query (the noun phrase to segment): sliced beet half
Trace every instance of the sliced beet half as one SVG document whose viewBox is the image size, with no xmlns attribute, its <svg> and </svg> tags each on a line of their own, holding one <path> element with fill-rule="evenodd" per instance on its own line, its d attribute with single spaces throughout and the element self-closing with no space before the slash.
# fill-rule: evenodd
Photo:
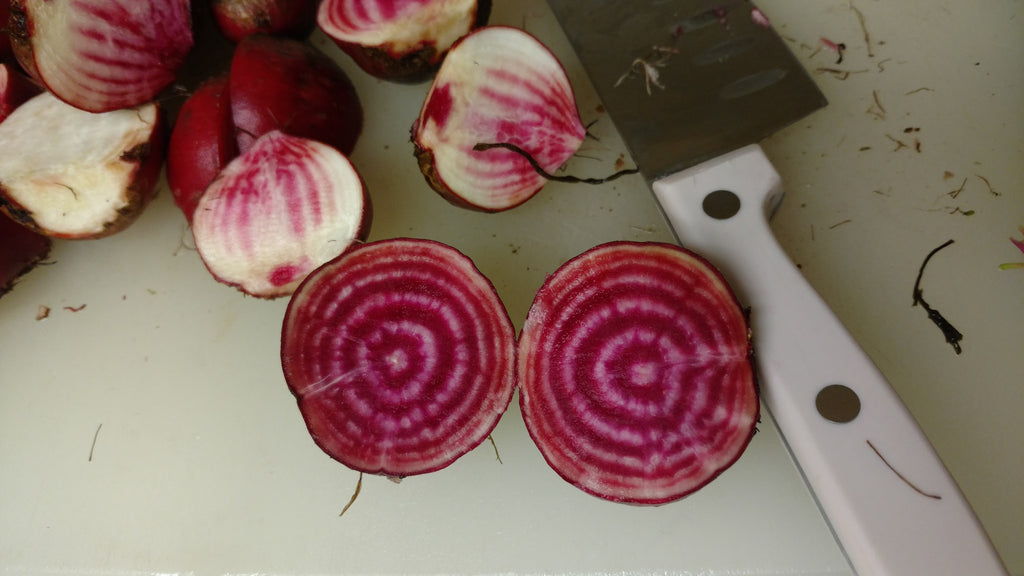
<svg viewBox="0 0 1024 576">
<path fill-rule="evenodd" d="M 576 152 L 585 137 L 585 129 L 579 117 L 574 93 L 562 65 L 542 43 L 525 31 L 505 26 L 485 26 L 464 37 L 452 47 L 434 79 L 412 131 L 412 140 L 421 171 L 432 188 L 455 205 L 490 212 L 505 210 L 520 205 L 538 192 L 548 182 L 521 152 L 502 148 L 478 149 L 478 145 L 507 144 L 517 147 L 547 173 L 554 172 Z"/>
<path fill-rule="evenodd" d="M 509 317 L 492 284 L 465 255 L 448 245 L 428 240 L 398 238 L 359 245 L 310 274 L 293 295 L 284 318 L 281 350 L 283 371 L 313 440 L 330 456 L 353 470 L 398 478 L 441 470 L 485 440 L 509 405 L 515 385 L 515 331 Z"/>
<path fill-rule="evenodd" d="M 372 218 L 370 201 L 361 176 L 349 160 L 335 148 L 317 141 L 289 135 L 274 130 L 258 138 L 249 150 L 232 160 L 202 194 L 193 214 L 192 231 L 198 253 L 215 278 L 252 296 L 274 298 L 290 295 L 309 272 L 345 251 L 352 243 L 367 236 Z"/>
<path fill-rule="evenodd" d="M 587 493 L 612 501 L 653 505 L 677 500 L 701 488 L 734 463 L 749 444 L 759 417 L 759 401 L 746 314 L 723 277 L 700 256 L 672 244 L 616 242 L 595 247 L 566 263 L 547 279 L 535 297 L 521 333 L 519 347 L 520 403 L 527 429 L 550 466 L 564 479 Z"/>
</svg>

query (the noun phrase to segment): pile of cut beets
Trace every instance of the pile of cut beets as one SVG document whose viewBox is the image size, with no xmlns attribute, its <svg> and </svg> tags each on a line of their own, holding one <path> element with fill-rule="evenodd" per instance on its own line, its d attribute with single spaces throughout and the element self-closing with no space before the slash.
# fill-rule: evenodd
<svg viewBox="0 0 1024 576">
<path fill-rule="evenodd" d="M 398 478 L 441 470 L 487 439 L 517 391 L 528 432 L 555 473 L 586 492 L 613 501 L 655 505 L 679 499 L 705 485 L 737 460 L 751 440 L 759 413 L 747 315 L 720 274 L 701 257 L 672 244 L 615 242 L 594 247 L 554 270 L 538 292 L 519 336 L 496 290 L 469 258 L 451 246 L 425 239 L 395 238 L 367 242 L 373 212 L 363 176 L 349 158 L 362 132 L 363 114 L 356 88 L 337 63 L 306 40 L 317 27 L 367 74 L 395 83 L 431 82 L 410 134 L 426 185 L 458 207 L 490 212 L 508 210 L 529 200 L 578 149 L 585 136 L 572 87 L 559 61 L 540 41 L 521 29 L 488 24 L 490 0 L 0 0 L 0 295 L 47 255 L 54 240 L 101 239 L 133 225 L 156 193 L 162 174 L 193 235 L 198 254 L 214 279 L 258 298 L 289 298 L 280 341 L 283 372 L 312 438 L 329 456 L 357 471 Z M 163 103 L 184 100 L 172 111 Z"/>
</svg>

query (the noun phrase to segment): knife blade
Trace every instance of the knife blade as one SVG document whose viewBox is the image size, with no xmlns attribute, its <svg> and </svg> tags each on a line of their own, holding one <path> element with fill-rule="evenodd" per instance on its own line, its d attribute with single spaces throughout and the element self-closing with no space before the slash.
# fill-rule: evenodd
<svg viewBox="0 0 1024 576">
<path fill-rule="evenodd" d="M 782 180 L 757 142 L 825 105 L 824 97 L 761 12 L 747 0 L 547 0 L 679 241 L 716 263 L 750 311 L 762 398 L 855 572 L 862 575 L 1001 575 L 1007 572 L 973 510 L 914 419 L 880 371 L 784 253 L 767 223 L 783 198 Z"/>
</svg>

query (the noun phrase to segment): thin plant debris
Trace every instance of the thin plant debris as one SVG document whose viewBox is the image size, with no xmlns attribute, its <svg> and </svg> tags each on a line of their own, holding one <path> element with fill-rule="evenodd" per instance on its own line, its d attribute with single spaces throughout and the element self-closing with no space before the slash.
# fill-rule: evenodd
<svg viewBox="0 0 1024 576">
<path fill-rule="evenodd" d="M 97 427 L 94 433 L 91 444 L 88 457 L 88 462 L 92 462 L 99 433 L 102 427 L 102 422 Z"/>
<path fill-rule="evenodd" d="M 874 55 L 872 47 L 872 42 L 866 24 L 864 14 L 850 1 L 850 8 L 855 14 L 858 20 L 863 34 L 863 38 L 866 46 L 867 54 L 868 58 L 874 58 Z"/>
<path fill-rule="evenodd" d="M 1012 237 L 1009 238 L 1010 242 L 1024 254 L 1024 226 L 1020 226 L 1018 229 L 1022 236 L 1022 240 L 1018 240 Z M 1014 269 L 1024 269 L 1024 262 L 1011 262 L 1002 264 L 998 267 L 1003 270 Z"/>
<path fill-rule="evenodd" d="M 494 450 L 495 456 L 499 464 L 503 464 L 498 448 L 492 434 L 487 436 Z"/>
<path fill-rule="evenodd" d="M 881 120 L 886 120 L 887 112 L 881 101 L 877 90 L 872 90 L 873 103 L 866 111 L 867 113 L 872 115 Z"/>
<path fill-rule="evenodd" d="M 928 253 L 921 265 L 914 285 L 913 294 L 913 306 L 921 305 L 927 313 L 929 318 L 942 332 L 946 340 L 953 348 L 957 355 L 962 353 L 960 342 L 964 335 L 951 325 L 938 311 L 931 307 L 923 297 L 923 292 L 920 286 L 925 268 L 930 260 L 936 253 L 954 243 L 954 240 L 950 239 Z"/>
<path fill-rule="evenodd" d="M 876 446 L 869 440 L 866 440 L 867 444 L 889 469 L 901 480 L 916 492 L 921 495 L 932 499 L 939 500 L 943 499 L 940 495 L 927 492 L 917 486 L 901 473 L 884 457 Z"/>
<path fill-rule="evenodd" d="M 659 81 L 660 73 L 659 69 L 665 67 L 673 55 L 679 52 L 674 48 L 662 46 L 653 46 L 649 52 L 642 57 L 635 58 L 627 71 L 619 77 L 614 86 L 618 88 L 625 80 L 640 75 L 644 80 L 646 91 L 649 96 L 652 92 L 651 84 L 663 90 L 665 86 Z"/>
<path fill-rule="evenodd" d="M 846 48 L 846 44 L 842 42 L 835 42 L 825 37 L 821 37 L 820 40 L 821 45 L 836 53 L 837 55 L 837 59 L 835 65 L 840 65 L 843 61 Z"/>
<path fill-rule="evenodd" d="M 359 472 L 357 483 L 353 493 L 348 501 L 339 514 L 339 517 L 343 516 L 351 507 L 355 502 L 360 493 L 363 479 L 363 473 Z"/>
</svg>

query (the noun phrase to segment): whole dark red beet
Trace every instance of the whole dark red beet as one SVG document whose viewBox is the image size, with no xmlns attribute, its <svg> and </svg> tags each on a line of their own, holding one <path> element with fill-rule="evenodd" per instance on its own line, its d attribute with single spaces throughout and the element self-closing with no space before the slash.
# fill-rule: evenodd
<svg viewBox="0 0 1024 576">
<path fill-rule="evenodd" d="M 320 141 L 333 146 L 346 155 L 351 154 L 361 133 L 363 121 L 363 112 L 355 89 L 348 77 L 336 63 L 311 45 L 289 38 L 252 34 L 240 42 L 233 57 L 229 77 L 229 87 L 233 119 L 236 129 L 239 152 L 245 152 L 258 137 L 273 130 L 280 130 L 288 134 Z"/>
<path fill-rule="evenodd" d="M 200 86 L 181 108 L 169 141 L 167 161 L 167 180 L 176 204 L 190 221 L 202 194 L 224 166 L 237 155 L 237 146 L 229 96 L 227 75 L 212 79 Z"/>
</svg>

